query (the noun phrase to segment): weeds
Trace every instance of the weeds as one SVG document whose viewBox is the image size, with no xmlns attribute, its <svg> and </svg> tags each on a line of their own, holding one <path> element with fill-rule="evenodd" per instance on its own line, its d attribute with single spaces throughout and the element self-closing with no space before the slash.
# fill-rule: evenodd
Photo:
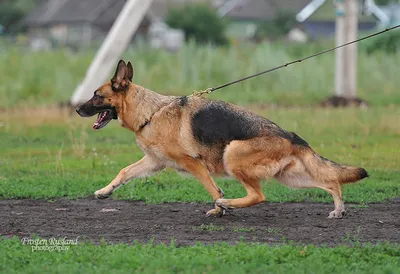
<svg viewBox="0 0 400 274">
<path fill-rule="evenodd" d="M 234 227 L 233 230 L 235 232 L 242 232 L 249 233 L 253 233 L 255 232 L 255 228 L 253 227 L 248 228 L 244 227 Z"/>
<path fill-rule="evenodd" d="M 81 157 L 85 155 L 86 149 L 86 144 L 88 137 L 85 127 L 82 124 L 80 130 L 78 130 L 78 126 L 74 125 L 71 121 L 68 125 L 69 125 L 68 137 L 72 145 L 72 150 L 75 156 Z"/>
<path fill-rule="evenodd" d="M 62 160 L 63 147 L 63 143 L 57 152 L 55 160 L 56 169 L 56 173 L 60 174 L 62 177 L 64 174 L 64 168 Z"/>
<path fill-rule="evenodd" d="M 266 231 L 267 233 L 274 234 L 280 234 L 280 230 L 277 228 L 267 228 Z"/>
<path fill-rule="evenodd" d="M 201 225 L 197 227 L 192 227 L 192 230 L 197 231 L 224 231 L 225 228 L 223 227 L 214 226 L 212 223 L 208 225 L 204 224 Z"/>
<path fill-rule="evenodd" d="M 355 247 L 359 247 L 361 246 L 360 237 L 359 238 L 360 232 L 360 228 L 359 226 L 355 229 L 357 230 L 353 233 L 346 232 L 346 235 L 340 239 L 344 242 L 344 243 L 349 245 L 350 246 Z"/>
</svg>

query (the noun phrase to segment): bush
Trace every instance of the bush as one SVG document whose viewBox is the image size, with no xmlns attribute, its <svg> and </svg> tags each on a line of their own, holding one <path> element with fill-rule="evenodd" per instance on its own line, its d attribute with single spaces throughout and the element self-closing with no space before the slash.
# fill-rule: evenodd
<svg viewBox="0 0 400 274">
<path fill-rule="evenodd" d="M 362 47 L 368 54 L 379 51 L 383 51 L 387 53 L 395 53 L 400 52 L 400 31 L 399 31 L 394 30 L 389 32 L 373 38 L 368 41 L 366 41 Z"/>
<path fill-rule="evenodd" d="M 166 23 L 173 28 L 182 29 L 185 34 L 186 40 L 194 40 L 199 43 L 211 43 L 220 45 L 227 44 L 227 39 L 225 35 L 225 29 L 226 25 L 224 20 L 218 17 L 215 10 L 204 4 L 193 4 L 191 5 L 186 5 L 181 9 L 171 9 L 166 16 Z"/>
<path fill-rule="evenodd" d="M 29 12 L 31 10 L 37 6 L 42 0 L 0 0 L 0 24 L 4 27 L 6 32 L 18 32 L 24 29 L 24 26 L 22 20 Z"/>
<path fill-rule="evenodd" d="M 3 25 L 7 31 L 13 30 L 18 23 L 23 17 L 24 16 L 24 12 L 13 4 L 14 3 L 8 2 L 3 2 L 1 3 L 0 4 L 0 25 Z"/>
<path fill-rule="evenodd" d="M 257 30 L 255 35 L 255 39 L 259 41 L 265 39 L 276 39 L 281 37 L 289 33 L 289 32 L 296 24 L 295 13 L 288 11 L 279 11 L 275 17 L 271 21 L 265 22 L 260 22 L 258 25 Z"/>
</svg>

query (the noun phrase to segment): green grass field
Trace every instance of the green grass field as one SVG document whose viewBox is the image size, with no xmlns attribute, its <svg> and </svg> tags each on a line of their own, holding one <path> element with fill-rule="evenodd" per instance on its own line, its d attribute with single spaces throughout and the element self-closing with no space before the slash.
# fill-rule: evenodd
<svg viewBox="0 0 400 274">
<path fill-rule="evenodd" d="M 25 198 L 52 200 L 58 198 L 72 199 L 91 196 L 93 192 L 109 183 L 122 168 L 141 158 L 143 154 L 136 145 L 134 134 L 122 128 L 115 121 L 96 133 L 90 128 L 95 118 L 84 119 L 49 106 L 68 100 L 77 84 L 82 78 L 94 53 L 73 54 L 63 51 L 44 53 L 26 53 L 12 49 L 0 51 L 1 68 L 0 103 L 0 199 Z M 243 105 L 268 118 L 287 130 L 294 131 L 307 140 L 318 153 L 336 162 L 366 167 L 371 177 L 361 183 L 343 186 L 344 200 L 366 206 L 370 203 L 384 201 L 400 196 L 400 123 L 400 95 L 398 91 L 400 80 L 397 74 L 400 55 L 389 56 L 379 55 L 367 56 L 361 52 L 359 59 L 359 95 L 373 106 L 367 109 L 325 109 L 308 107 L 333 94 L 333 55 L 328 55 L 218 92 L 210 97 Z M 398 273 L 400 248 L 393 244 L 328 248 L 287 244 L 280 246 L 241 244 L 230 246 L 222 243 L 210 246 L 201 245 L 182 247 L 155 245 L 115 245 L 82 243 L 66 252 L 31 252 L 30 247 L 22 244 L 18 239 L 2 239 L 0 246 L 0 272 L 21 273 L 51 272 L 58 273 L 126 272 L 165 273 L 189 272 L 194 273 L 222 272 L 227 273 L 267 272 L 282 273 Z M 255 48 L 233 48 L 225 49 L 199 48 L 189 45 L 177 55 L 143 49 L 129 50 L 124 57 L 133 61 L 137 83 L 166 94 L 188 94 L 195 90 L 217 85 L 291 60 L 306 52 L 296 53 L 292 50 L 273 46 L 262 46 Z M 114 193 L 113 199 L 143 200 L 149 203 L 176 202 L 211 202 L 211 197 L 195 179 L 178 175 L 175 171 L 166 170 L 152 177 L 135 180 Z M 269 202 L 292 202 L 296 201 L 332 203 L 332 198 L 324 191 L 315 189 L 293 190 L 273 182 L 263 182 L 264 192 Z M 227 197 L 240 197 L 246 194 L 240 183 L 230 179 L 217 179 L 217 183 L 224 189 Z M 290 105 L 290 108 L 276 108 L 270 104 Z"/>
<path fill-rule="evenodd" d="M 118 273 L 136 272 L 143 273 L 361 273 L 397 273 L 400 266 L 400 246 L 393 244 L 385 244 L 348 247 L 344 246 L 331 248 L 285 244 L 281 246 L 270 246 L 262 244 L 250 244 L 240 243 L 236 245 L 220 244 L 207 246 L 199 245 L 178 248 L 173 243 L 169 245 L 137 244 L 130 245 L 124 244 L 95 246 L 91 244 L 80 244 L 76 246 L 71 246 L 68 252 L 31 252 L 31 246 L 24 245 L 17 239 L 12 240 L 3 240 L 0 249 L 0 258 L 4 258 L 0 265 L 0 271 L 7 273 Z"/>
</svg>

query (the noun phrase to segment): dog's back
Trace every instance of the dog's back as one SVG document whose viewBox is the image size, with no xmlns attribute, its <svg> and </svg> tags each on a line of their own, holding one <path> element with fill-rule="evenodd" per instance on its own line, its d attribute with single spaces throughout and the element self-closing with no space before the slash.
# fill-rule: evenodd
<svg viewBox="0 0 400 274">
<path fill-rule="evenodd" d="M 205 99 L 200 99 L 204 101 L 204 105 L 199 109 L 194 112 L 191 122 L 194 137 L 203 145 L 211 145 L 221 143 L 227 144 L 234 140 L 246 140 L 257 137 L 266 136 L 278 136 L 289 139 L 292 138 L 290 133 L 282 129 L 274 123 L 267 119 L 234 105 L 221 101 L 213 101 Z"/>
</svg>

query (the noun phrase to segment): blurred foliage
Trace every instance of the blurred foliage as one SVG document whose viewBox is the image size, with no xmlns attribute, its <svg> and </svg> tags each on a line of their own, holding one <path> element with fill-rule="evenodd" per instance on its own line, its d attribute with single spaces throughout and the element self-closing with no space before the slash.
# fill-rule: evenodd
<svg viewBox="0 0 400 274">
<path fill-rule="evenodd" d="M 390 3 L 392 1 L 390 0 L 375 0 L 375 3 L 378 5 L 386 5 Z"/>
<path fill-rule="evenodd" d="M 24 15 L 24 12 L 19 8 L 14 5 L 15 4 L 10 1 L 6 1 L 8 2 L 4 2 L 0 3 L 0 24 L 4 26 L 6 30 L 7 31 L 8 31 L 17 25 L 20 20 Z"/>
<path fill-rule="evenodd" d="M 23 30 L 23 25 L 21 21 L 29 12 L 31 10 L 37 6 L 42 0 L 0 0 L 0 25 L 4 25 L 6 32 L 17 32 Z"/>
<path fill-rule="evenodd" d="M 255 39 L 258 41 L 266 39 L 276 39 L 281 37 L 289 33 L 289 32 L 296 24 L 295 13 L 288 11 L 281 10 L 283 11 L 278 12 L 276 16 L 271 21 L 265 22 L 264 21 L 259 23 L 257 29 L 255 36 Z"/>
<path fill-rule="evenodd" d="M 182 29 L 185 34 L 186 40 L 194 40 L 198 43 L 211 43 L 219 45 L 227 44 L 228 41 L 225 35 L 226 22 L 217 16 L 216 11 L 208 6 L 203 4 L 187 4 L 181 9 L 170 9 L 165 20 L 168 25 L 173 28 Z"/>
<path fill-rule="evenodd" d="M 362 44 L 361 49 L 365 50 L 365 51 L 369 54 L 380 51 L 392 54 L 399 53 L 400 51 L 400 31 L 399 31 L 394 30 L 387 33 L 385 33 L 379 36 L 369 40 Z"/>
<path fill-rule="evenodd" d="M 179 52 L 172 54 L 163 50 L 153 50 L 144 43 L 128 48 L 122 57 L 134 62 L 136 83 L 162 93 L 179 96 L 192 93 L 192 91 L 222 84 L 301 58 L 334 46 L 333 40 L 299 44 L 290 44 L 283 41 L 259 44 L 249 44 L 226 47 L 197 45 L 193 42 L 185 44 Z M 7 64 L 0 67 L 1 82 L 0 89 L 0 107 L 14 107 L 22 104 L 45 105 L 68 101 L 76 87 L 82 79 L 96 52 L 95 50 L 72 52 L 66 49 L 60 49 L 52 51 L 30 52 L 24 47 L 0 39 L 0 64 Z M 257 104 L 302 105 L 316 104 L 334 93 L 335 53 L 329 53 L 287 68 L 231 86 L 222 92 L 213 93 L 210 97 L 241 104 Z M 382 51 L 369 55 L 360 47 L 368 41 L 363 41 L 359 46 L 357 77 L 358 81 L 357 95 L 373 105 L 400 105 L 398 66 L 400 62 L 400 53 L 390 55 Z"/>
</svg>

